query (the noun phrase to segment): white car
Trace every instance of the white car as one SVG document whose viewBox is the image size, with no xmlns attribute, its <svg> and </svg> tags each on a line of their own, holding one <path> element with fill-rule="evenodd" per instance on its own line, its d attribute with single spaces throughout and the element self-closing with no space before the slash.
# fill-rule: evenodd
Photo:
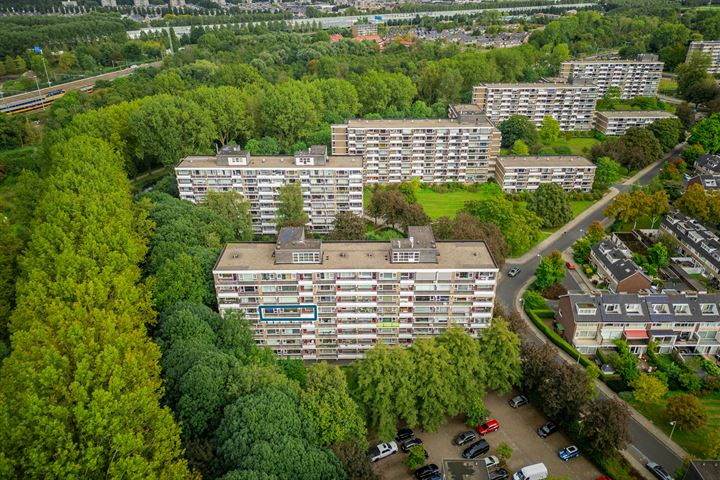
<svg viewBox="0 0 720 480">
<path fill-rule="evenodd" d="M 496 456 L 489 456 L 484 458 L 486 468 L 489 469 L 499 465 L 500 462 L 498 457 Z"/>
<path fill-rule="evenodd" d="M 388 443 L 381 443 L 373 447 L 368 450 L 368 455 L 372 461 L 370 462 L 375 462 L 381 459 L 385 458 L 398 452 L 398 447 L 396 441 L 392 441 Z"/>
</svg>

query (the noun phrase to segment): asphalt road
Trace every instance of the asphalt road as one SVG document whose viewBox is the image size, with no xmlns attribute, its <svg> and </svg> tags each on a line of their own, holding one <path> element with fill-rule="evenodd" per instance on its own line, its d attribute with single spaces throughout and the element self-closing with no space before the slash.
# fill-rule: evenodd
<svg viewBox="0 0 720 480">
<path fill-rule="evenodd" d="M 507 308 L 513 308 L 522 286 L 532 277 L 541 257 L 546 255 L 555 250 L 563 251 L 571 246 L 587 229 L 593 222 L 604 220 L 603 209 L 598 209 L 553 242 L 545 246 L 536 256 L 521 264 L 510 264 L 505 266 L 497 290 L 497 297 Z M 629 426 L 632 448 L 628 449 L 635 453 L 639 460 L 650 459 L 662 465 L 672 473 L 682 465 L 682 460 L 658 438 L 635 419 L 631 417 Z M 661 162 L 653 168 L 640 177 L 636 183 L 643 185 L 647 184 L 660 172 Z M 579 290 L 580 288 L 572 277 L 568 275 L 565 282 L 566 286 L 569 290 Z M 529 330 L 529 340 L 540 343 L 544 342 L 533 330 Z M 520 273 L 514 278 L 510 278 L 506 274 L 513 266 L 521 269 Z M 619 184 L 615 186 L 621 192 L 630 191 L 631 185 Z M 680 154 L 682 148 L 678 147 L 670 156 L 671 159 Z M 606 397 L 605 393 L 601 391 L 599 396 Z"/>
</svg>

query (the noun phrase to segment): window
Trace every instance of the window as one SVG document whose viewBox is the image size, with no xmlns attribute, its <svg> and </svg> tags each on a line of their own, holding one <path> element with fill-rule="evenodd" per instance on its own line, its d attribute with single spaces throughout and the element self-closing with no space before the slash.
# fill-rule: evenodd
<svg viewBox="0 0 720 480">
<path fill-rule="evenodd" d="M 596 307 L 592 304 L 577 304 L 576 306 L 578 315 L 595 315 L 597 311 Z"/>
<path fill-rule="evenodd" d="M 642 313 L 642 309 L 640 304 L 625 304 L 625 308 L 627 316 L 628 315 L 641 315 Z"/>
<path fill-rule="evenodd" d="M 606 304 L 605 307 L 605 313 L 612 314 L 619 314 L 620 312 L 620 305 L 618 304 Z"/>
<path fill-rule="evenodd" d="M 690 309 L 688 304 L 674 304 L 673 306 L 673 310 L 675 315 L 690 315 Z"/>
<path fill-rule="evenodd" d="M 394 273 L 387 272 L 384 272 L 380 273 L 380 280 L 395 280 L 396 278 L 396 274 Z"/>
<path fill-rule="evenodd" d="M 718 313 L 717 305 L 715 304 L 702 304 L 700 305 L 701 309 L 701 314 L 704 315 L 717 315 Z"/>
<path fill-rule="evenodd" d="M 292 259 L 293 263 L 320 263 L 320 252 L 293 252 L 292 256 L 293 260 Z"/>
<path fill-rule="evenodd" d="M 651 310 L 653 314 L 668 314 L 670 313 L 669 306 L 666 304 L 651 304 Z"/>
<path fill-rule="evenodd" d="M 419 251 L 392 251 L 392 263 L 410 263 L 419 262 L 420 255 Z"/>
</svg>

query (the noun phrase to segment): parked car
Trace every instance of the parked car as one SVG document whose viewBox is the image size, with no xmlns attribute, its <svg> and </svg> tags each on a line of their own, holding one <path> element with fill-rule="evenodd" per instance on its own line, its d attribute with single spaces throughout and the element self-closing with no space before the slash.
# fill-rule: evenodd
<svg viewBox="0 0 720 480">
<path fill-rule="evenodd" d="M 496 456 L 487 456 L 489 457 L 484 457 L 485 465 L 487 469 L 489 469 L 499 465 L 500 461 L 498 457 Z"/>
<path fill-rule="evenodd" d="M 375 462 L 381 459 L 385 458 L 398 452 L 397 442 L 392 441 L 388 443 L 381 443 L 373 447 L 368 450 L 368 455 L 370 456 L 371 462 Z"/>
<path fill-rule="evenodd" d="M 542 438 L 546 438 L 557 431 L 558 429 L 557 425 L 552 422 L 547 422 L 547 423 L 540 427 L 537 431 L 538 436 Z"/>
<path fill-rule="evenodd" d="M 561 460 L 567 461 L 576 457 L 580 455 L 580 452 L 577 446 L 571 445 L 559 451 L 558 454 Z"/>
<path fill-rule="evenodd" d="M 489 472 L 488 476 L 489 480 L 505 480 L 509 478 L 509 473 L 507 470 L 503 469 L 498 469 L 491 472 Z"/>
<path fill-rule="evenodd" d="M 490 448 L 489 444 L 486 440 L 482 439 L 474 443 L 464 450 L 461 456 L 466 459 L 473 459 L 488 452 Z"/>
<path fill-rule="evenodd" d="M 566 266 L 568 270 L 574 270 L 576 269 L 575 265 L 571 262 L 567 261 L 569 262 L 566 262 Z"/>
<path fill-rule="evenodd" d="M 414 432 L 412 429 L 408 428 L 401 428 L 403 429 L 399 429 L 395 438 L 396 441 L 399 442 L 406 440 L 413 437 L 414 436 Z"/>
<path fill-rule="evenodd" d="M 510 401 L 509 399 L 509 405 L 513 408 L 518 408 L 522 406 L 526 405 L 529 403 L 527 398 L 521 395 L 513 397 Z"/>
<path fill-rule="evenodd" d="M 460 433 L 454 440 L 454 445 L 461 446 L 475 440 L 477 436 L 475 432 L 471 430 Z"/>
<path fill-rule="evenodd" d="M 429 464 L 415 470 L 415 475 L 416 479 L 421 480 L 426 479 L 439 472 L 439 467 L 435 464 Z"/>
<path fill-rule="evenodd" d="M 422 439 L 415 437 L 417 438 L 412 438 L 404 442 L 401 446 L 402 451 L 406 453 L 408 453 L 411 447 L 418 445 L 422 445 L 423 443 Z"/>
<path fill-rule="evenodd" d="M 512 278 L 513 277 L 517 276 L 520 272 L 521 271 L 519 268 L 515 267 L 508 271 L 508 276 Z"/>
<path fill-rule="evenodd" d="M 513 475 L 513 480 L 542 480 L 546 479 L 548 475 L 548 471 L 546 467 L 543 463 L 539 463 L 523 467 Z"/>
<path fill-rule="evenodd" d="M 478 425 L 477 430 L 481 435 L 483 435 L 499 430 L 500 426 L 498 422 L 494 419 L 488 421 L 485 423 Z"/>
<path fill-rule="evenodd" d="M 661 465 L 651 461 L 646 462 L 646 468 L 651 472 L 660 480 L 675 480 Z"/>
</svg>

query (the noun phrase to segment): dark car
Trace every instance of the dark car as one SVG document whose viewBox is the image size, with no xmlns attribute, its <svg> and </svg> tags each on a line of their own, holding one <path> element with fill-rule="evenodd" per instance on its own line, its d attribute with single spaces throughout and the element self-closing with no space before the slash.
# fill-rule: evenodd
<svg viewBox="0 0 720 480">
<path fill-rule="evenodd" d="M 409 452 L 410 448 L 417 445 L 422 445 L 423 441 L 419 438 L 416 437 L 408 440 L 404 442 L 401 446 L 402 451 L 406 453 Z"/>
<path fill-rule="evenodd" d="M 476 433 L 470 430 L 462 433 L 457 436 L 454 441 L 455 445 L 460 446 L 475 440 L 476 438 Z"/>
<path fill-rule="evenodd" d="M 484 439 L 482 439 L 474 443 L 464 450 L 461 456 L 466 459 L 473 459 L 488 452 L 490 448 L 489 443 Z"/>
<path fill-rule="evenodd" d="M 524 396 L 520 395 L 514 397 L 510 400 L 509 401 L 509 405 L 513 408 L 518 408 L 522 406 L 526 405 L 529 403 L 527 398 Z"/>
<path fill-rule="evenodd" d="M 551 422 L 549 422 L 538 428 L 537 433 L 541 438 L 546 438 L 557 431 L 558 429 L 557 425 Z"/>
<path fill-rule="evenodd" d="M 423 480 L 428 478 L 439 472 L 439 467 L 434 464 L 429 464 L 424 466 L 417 469 L 414 474 L 417 480 Z"/>
<path fill-rule="evenodd" d="M 509 472 L 506 470 L 501 468 L 488 473 L 488 476 L 489 480 L 505 480 L 509 478 Z"/>
<path fill-rule="evenodd" d="M 399 442 L 406 440 L 413 437 L 414 436 L 414 432 L 412 429 L 408 428 L 403 428 L 398 430 L 395 440 Z"/>
</svg>

